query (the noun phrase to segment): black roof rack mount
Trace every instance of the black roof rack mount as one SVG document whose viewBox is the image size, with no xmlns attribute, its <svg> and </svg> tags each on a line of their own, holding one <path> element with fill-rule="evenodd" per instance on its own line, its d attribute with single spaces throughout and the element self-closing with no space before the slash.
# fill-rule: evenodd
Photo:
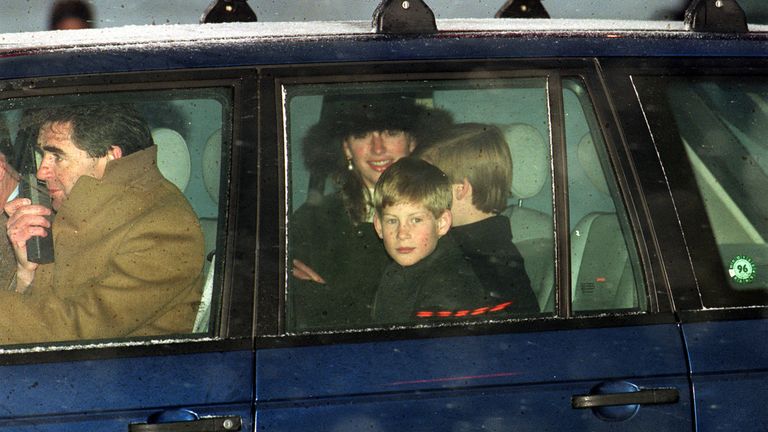
<svg viewBox="0 0 768 432">
<path fill-rule="evenodd" d="M 237 22 L 257 22 L 257 16 L 247 3 L 247 0 L 213 0 L 200 18 L 200 23 L 214 23 Z"/>
<path fill-rule="evenodd" d="M 688 29 L 698 32 L 739 33 L 744 33 L 748 32 L 747 22 L 745 13 L 736 0 L 692 0 L 685 12 L 685 24 Z"/>
<path fill-rule="evenodd" d="M 495 15 L 495 18 L 550 18 L 550 16 L 540 0 L 507 0 L 506 2 Z"/>
<path fill-rule="evenodd" d="M 376 33 L 391 34 L 429 34 L 437 32 L 437 28 L 434 13 L 423 0 L 382 0 L 374 12 L 372 25 L 375 29 Z"/>
</svg>

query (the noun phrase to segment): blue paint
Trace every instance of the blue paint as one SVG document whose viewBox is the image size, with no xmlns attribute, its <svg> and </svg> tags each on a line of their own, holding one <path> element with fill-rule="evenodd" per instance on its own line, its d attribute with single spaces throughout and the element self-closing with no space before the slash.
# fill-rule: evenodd
<svg viewBox="0 0 768 432">
<path fill-rule="evenodd" d="M 600 383 L 621 379 L 642 387 L 677 387 L 682 396 L 678 404 L 641 406 L 635 415 L 621 423 L 622 430 L 675 430 L 690 429 L 692 422 L 684 353 L 678 328 L 674 325 L 647 326 L 527 333 L 321 346 L 261 351 L 257 353 L 257 427 L 272 431 L 311 430 L 318 431 L 347 430 L 414 431 L 447 430 L 512 430 L 531 428 L 535 430 L 609 430 L 617 423 L 604 420 L 590 409 L 576 410 L 571 407 L 571 396 L 585 394 Z"/>
<path fill-rule="evenodd" d="M 709 322 L 683 324 L 683 328 L 691 362 L 697 418 L 697 425 L 700 431 L 763 431 L 768 430 L 768 411 L 766 402 L 768 398 L 768 332 L 768 319 Z"/>
</svg>

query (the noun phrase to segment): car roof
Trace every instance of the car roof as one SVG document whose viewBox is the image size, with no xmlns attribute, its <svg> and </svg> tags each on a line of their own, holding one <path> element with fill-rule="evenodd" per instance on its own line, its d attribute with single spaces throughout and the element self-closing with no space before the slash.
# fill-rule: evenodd
<svg viewBox="0 0 768 432">
<path fill-rule="evenodd" d="M 627 57 L 768 57 L 768 25 L 750 25 L 748 33 L 704 33 L 687 30 L 684 22 L 547 19 L 437 19 L 438 34 L 397 35 L 375 34 L 370 21 L 324 22 L 269 22 L 116 27 L 112 28 L 4 34 L 0 35 L 0 79 L 31 78 L 50 76 L 79 76 L 91 74 L 262 66 L 339 64 L 343 63 L 487 60 L 554 58 Z M 7 82 L 9 88 L 24 84 Z"/>
<path fill-rule="evenodd" d="M 0 53 L 7 53 L 68 48 L 90 48 L 94 47 L 151 45 L 246 40 L 294 39 L 305 40 L 333 37 L 373 35 L 374 31 L 369 21 L 347 21 L 325 22 L 273 22 L 167 25 L 147 25 L 78 30 L 54 31 L 0 34 Z M 619 35 L 643 38 L 674 37 L 696 38 L 703 34 L 688 30 L 683 21 L 654 21 L 586 19 L 437 19 L 438 32 L 445 35 L 460 33 L 504 33 L 508 34 L 571 37 Z M 762 35 L 768 35 L 768 25 L 749 24 L 749 34 L 721 34 L 724 38 L 731 39 Z"/>
</svg>

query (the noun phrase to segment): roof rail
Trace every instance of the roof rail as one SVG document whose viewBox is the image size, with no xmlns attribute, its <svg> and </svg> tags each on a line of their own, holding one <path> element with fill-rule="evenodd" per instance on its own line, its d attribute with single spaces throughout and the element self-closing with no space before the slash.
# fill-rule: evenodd
<svg viewBox="0 0 768 432">
<path fill-rule="evenodd" d="M 505 4 L 499 9 L 495 15 L 495 18 L 550 18 L 550 16 L 540 0 L 507 0 Z"/>
<path fill-rule="evenodd" d="M 737 33 L 744 33 L 748 32 L 747 22 L 745 13 L 736 0 L 692 0 L 686 10 L 684 22 L 687 28 L 693 31 L 700 32 Z"/>
<path fill-rule="evenodd" d="M 423 0 L 382 0 L 374 12 L 373 17 L 372 25 L 376 33 L 391 34 L 426 34 L 437 33 L 437 28 L 434 13 Z"/>
<path fill-rule="evenodd" d="M 214 23 L 237 22 L 257 22 L 257 16 L 247 3 L 247 0 L 213 0 L 202 15 L 200 19 L 200 23 Z"/>
</svg>

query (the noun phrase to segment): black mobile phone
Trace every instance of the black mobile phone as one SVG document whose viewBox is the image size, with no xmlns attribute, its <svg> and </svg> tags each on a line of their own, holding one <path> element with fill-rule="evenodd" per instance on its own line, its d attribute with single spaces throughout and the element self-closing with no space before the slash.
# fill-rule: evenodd
<svg viewBox="0 0 768 432">
<path fill-rule="evenodd" d="M 48 236 L 34 236 L 27 240 L 26 244 L 28 261 L 43 264 L 52 263 L 54 260 L 53 237 L 50 227 L 45 229 Z M 32 204 L 41 205 L 51 209 L 51 200 L 46 185 L 38 180 L 34 174 L 24 174 L 18 187 L 20 187 L 20 196 L 31 199 Z M 53 221 L 53 213 L 46 218 L 52 223 Z"/>
</svg>

